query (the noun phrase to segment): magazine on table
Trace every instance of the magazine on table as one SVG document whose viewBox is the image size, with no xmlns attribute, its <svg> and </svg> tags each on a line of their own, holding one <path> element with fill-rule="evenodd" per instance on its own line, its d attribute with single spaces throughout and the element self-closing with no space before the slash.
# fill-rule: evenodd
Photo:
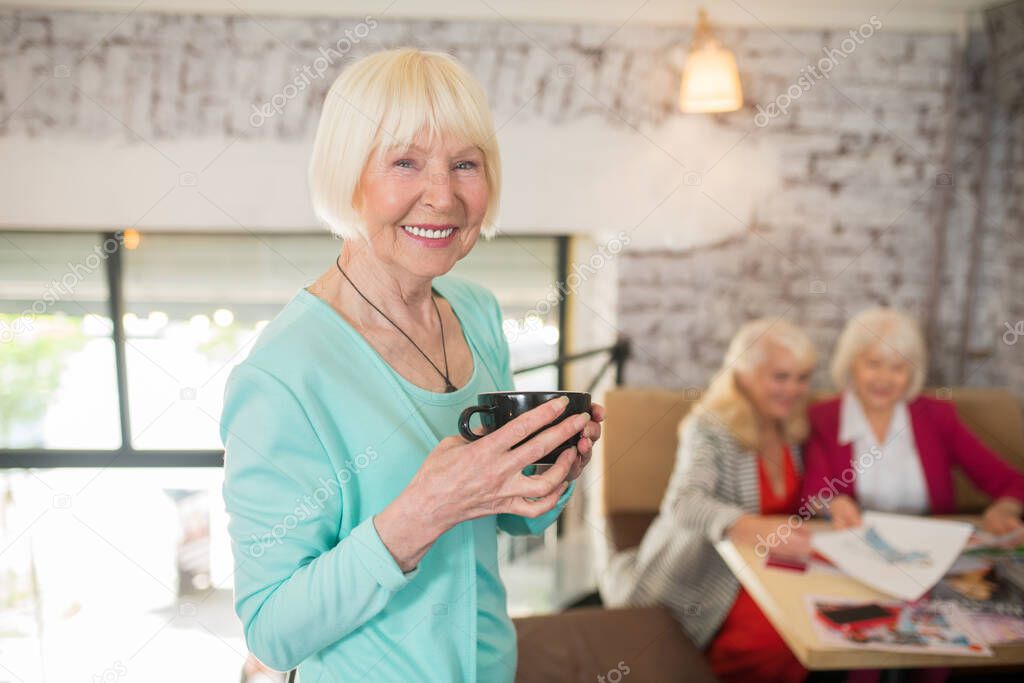
<svg viewBox="0 0 1024 683">
<path fill-rule="evenodd" d="M 1020 545 L 1024 538 L 1018 531 L 998 538 L 982 532 L 976 532 L 971 538 L 962 554 L 939 583 L 928 593 L 931 599 L 954 602 L 965 610 L 980 636 L 991 645 L 1024 642 L 1024 546 Z"/>
<path fill-rule="evenodd" d="M 1024 642 L 1024 619 L 996 614 L 976 613 L 970 613 L 969 617 L 972 625 L 979 636 L 991 646 L 1009 644 L 1014 644 Z"/>
<path fill-rule="evenodd" d="M 817 636 L 823 644 L 838 648 L 982 657 L 991 656 L 992 652 L 962 609 L 954 603 L 935 601 L 920 601 L 911 603 L 899 601 L 870 601 L 818 596 L 806 596 L 807 608 Z"/>
<path fill-rule="evenodd" d="M 962 557 L 930 592 L 929 598 L 954 602 L 970 612 L 999 615 L 1024 619 L 1024 592 L 1010 577 L 1011 569 L 1024 568 L 1024 562 L 1015 559 L 1009 560 L 988 560 L 966 557 Z"/>
</svg>

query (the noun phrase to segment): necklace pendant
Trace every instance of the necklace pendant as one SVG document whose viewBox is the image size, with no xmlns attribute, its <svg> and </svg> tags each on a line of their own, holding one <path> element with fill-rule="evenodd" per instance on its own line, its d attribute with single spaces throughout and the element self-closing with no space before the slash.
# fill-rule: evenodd
<svg viewBox="0 0 1024 683">
<path fill-rule="evenodd" d="M 457 389 L 457 388 L 449 382 L 448 382 L 446 387 L 445 389 L 445 393 L 452 393 L 458 390 Z"/>
</svg>

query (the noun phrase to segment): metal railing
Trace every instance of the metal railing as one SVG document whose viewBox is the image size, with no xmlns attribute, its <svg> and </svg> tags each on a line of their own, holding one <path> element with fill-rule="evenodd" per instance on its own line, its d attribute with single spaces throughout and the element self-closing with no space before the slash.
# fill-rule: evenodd
<svg viewBox="0 0 1024 683">
<path fill-rule="evenodd" d="M 560 357 L 554 360 L 514 370 L 512 375 L 520 375 L 549 367 L 557 367 L 561 378 L 563 369 L 569 364 L 604 354 L 608 354 L 608 358 L 595 375 L 587 387 L 586 391 L 591 394 L 611 367 L 615 366 L 615 385 L 621 385 L 624 381 L 624 367 L 630 353 L 630 344 L 628 338 L 620 337 L 613 345 L 581 352 Z"/>
</svg>

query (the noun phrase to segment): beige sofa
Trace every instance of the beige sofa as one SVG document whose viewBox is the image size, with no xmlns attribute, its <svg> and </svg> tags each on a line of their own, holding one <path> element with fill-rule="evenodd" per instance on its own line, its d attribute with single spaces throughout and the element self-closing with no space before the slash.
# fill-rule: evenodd
<svg viewBox="0 0 1024 683">
<path fill-rule="evenodd" d="M 611 391 L 604 397 L 608 416 L 603 429 L 603 448 L 602 495 L 608 529 L 615 551 L 637 546 L 657 512 L 674 464 L 679 423 L 697 399 L 694 392 L 623 388 Z M 1018 400 L 1008 391 L 1001 389 L 954 388 L 927 391 L 928 395 L 950 398 L 955 404 L 960 417 L 982 441 L 1017 467 L 1024 470 L 1024 425 Z M 958 472 L 956 478 L 958 511 L 979 512 L 986 503 L 986 497 Z"/>
</svg>

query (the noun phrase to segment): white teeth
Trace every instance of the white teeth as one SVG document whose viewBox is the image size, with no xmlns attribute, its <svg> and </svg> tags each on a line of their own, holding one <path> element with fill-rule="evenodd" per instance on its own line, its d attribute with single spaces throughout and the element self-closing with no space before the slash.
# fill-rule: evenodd
<svg viewBox="0 0 1024 683">
<path fill-rule="evenodd" d="M 448 228 L 441 230 L 428 230 L 413 226 L 401 226 L 403 229 L 411 234 L 432 239 L 442 239 L 448 237 L 453 232 L 454 228 Z"/>
</svg>

